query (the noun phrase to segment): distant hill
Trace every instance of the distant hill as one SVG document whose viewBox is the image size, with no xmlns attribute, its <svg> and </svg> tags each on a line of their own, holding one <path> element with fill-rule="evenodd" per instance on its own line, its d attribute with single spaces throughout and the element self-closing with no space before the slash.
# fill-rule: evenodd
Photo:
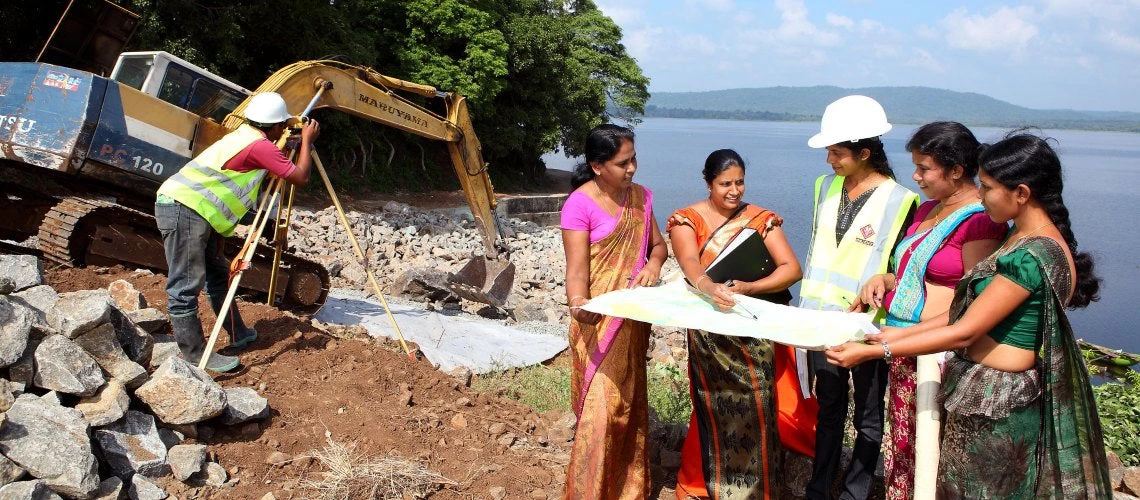
<svg viewBox="0 0 1140 500">
<path fill-rule="evenodd" d="M 892 122 L 917 124 L 940 120 L 954 120 L 973 126 L 1017 127 L 1028 126 L 1051 128 L 1140 132 L 1140 113 L 1120 112 L 1030 109 L 976 93 L 966 93 L 926 87 L 873 87 L 848 89 L 832 86 L 747 88 L 697 92 L 662 92 L 653 94 L 646 104 L 645 117 L 706 118 L 781 121 L 817 121 L 828 103 L 846 95 L 859 94 L 870 96 L 882 103 Z"/>
</svg>

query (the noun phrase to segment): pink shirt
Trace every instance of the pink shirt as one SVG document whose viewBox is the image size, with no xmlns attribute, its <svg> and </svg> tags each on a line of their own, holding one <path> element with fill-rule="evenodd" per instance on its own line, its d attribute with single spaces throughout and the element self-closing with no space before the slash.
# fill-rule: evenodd
<svg viewBox="0 0 1140 500">
<path fill-rule="evenodd" d="M 264 169 L 281 178 L 287 177 L 297 168 L 283 153 L 275 144 L 267 139 L 263 138 L 255 141 L 225 163 L 223 168 L 239 172 L 245 172 L 257 169 Z"/>
<path fill-rule="evenodd" d="M 612 216 L 603 209 L 580 188 L 569 195 L 562 208 L 560 225 L 562 229 L 589 231 L 589 242 L 593 244 L 611 234 L 616 227 L 619 218 Z M 634 187 L 643 189 L 645 194 L 645 212 L 652 218 L 652 191 L 635 183 Z"/>
<path fill-rule="evenodd" d="M 965 272 L 962 256 L 962 247 L 966 242 L 991 239 L 1000 241 L 1008 231 L 1007 225 L 994 222 L 983 211 L 972 215 L 960 224 L 935 253 L 928 265 L 924 280 L 936 285 L 954 288 Z M 913 224 L 907 229 L 906 237 L 913 235 L 928 215 L 938 204 L 938 200 L 929 200 L 921 205 L 916 212 Z M 909 261 L 910 253 L 925 237 L 921 237 L 914 240 L 899 263 L 900 267 Z M 887 293 L 883 305 L 888 308 L 894 295 L 892 291 Z"/>
</svg>

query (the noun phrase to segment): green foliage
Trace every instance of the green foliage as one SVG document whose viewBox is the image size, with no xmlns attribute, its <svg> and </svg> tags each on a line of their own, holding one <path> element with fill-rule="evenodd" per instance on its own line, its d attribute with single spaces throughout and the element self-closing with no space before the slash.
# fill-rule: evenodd
<svg viewBox="0 0 1140 500">
<path fill-rule="evenodd" d="M 1122 382 L 1109 382 L 1093 387 L 1093 392 L 1097 403 L 1097 407 L 1104 434 L 1106 448 L 1115 452 L 1126 466 L 1140 466 L 1140 373 L 1129 371 Z"/>
<path fill-rule="evenodd" d="M 589 129 L 609 119 L 607 104 L 618 117 L 630 118 L 640 113 L 648 96 L 646 79 L 620 42 L 621 30 L 589 0 L 352 0 L 199 1 L 114 0 L 141 16 L 140 25 L 127 50 L 165 50 L 249 89 L 256 89 L 275 70 L 299 60 L 334 59 L 374 68 L 381 73 L 465 96 L 492 176 L 518 186 L 544 172 L 540 155 L 561 148 L 571 154 L 578 154 Z M 408 190 L 458 187 L 445 149 L 417 137 L 357 119 L 333 122 L 328 118 L 318 145 L 331 170 L 343 169 L 356 186 Z M 62 0 L 46 0 L 35 2 L 0 2 L 0 19 L 20 19 L 0 32 L 0 52 L 7 60 L 32 60 L 68 2 Z M 414 97 L 415 101 L 437 112 L 443 111 L 439 101 Z"/>
<path fill-rule="evenodd" d="M 677 365 L 663 363 L 651 364 L 648 373 L 648 397 L 650 406 L 655 410 L 659 421 L 670 423 L 689 423 L 692 407 L 688 387 L 688 381 L 686 375 Z"/>
<path fill-rule="evenodd" d="M 477 391 L 495 393 L 521 402 L 541 413 L 556 409 L 571 410 L 570 383 L 571 368 L 563 362 L 551 366 L 539 365 L 524 368 L 495 371 L 479 376 L 471 386 Z M 688 391 L 688 382 L 680 367 L 668 364 L 653 364 L 648 371 L 648 397 L 650 406 L 654 409 L 660 421 L 674 423 L 688 423 L 692 409 Z"/>
<path fill-rule="evenodd" d="M 474 381 L 472 388 L 480 392 L 491 392 L 511 398 L 529 406 L 537 412 L 542 413 L 555 409 L 570 410 L 570 378 L 571 370 L 569 366 L 561 365 L 551 366 L 535 365 L 529 367 L 492 372 L 480 376 Z"/>
</svg>

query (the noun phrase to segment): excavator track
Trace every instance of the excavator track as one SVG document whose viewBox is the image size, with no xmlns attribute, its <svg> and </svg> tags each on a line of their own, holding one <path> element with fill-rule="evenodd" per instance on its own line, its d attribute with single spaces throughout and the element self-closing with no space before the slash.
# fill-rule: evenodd
<svg viewBox="0 0 1140 500">
<path fill-rule="evenodd" d="M 108 201 L 85 197 L 64 197 L 45 215 L 38 233 L 39 246 L 45 260 L 60 266 L 125 264 L 165 272 L 167 268 L 162 239 L 152 215 Z M 282 257 L 277 286 L 278 308 L 300 314 L 310 314 L 321 308 L 327 297 L 330 285 L 328 270 L 320 264 L 286 253 Z M 244 275 L 240 291 L 264 301 L 268 293 L 273 249 L 261 245 L 250 268 Z M 236 255 L 244 242 L 238 238 L 227 238 L 226 243 L 226 255 Z"/>
</svg>

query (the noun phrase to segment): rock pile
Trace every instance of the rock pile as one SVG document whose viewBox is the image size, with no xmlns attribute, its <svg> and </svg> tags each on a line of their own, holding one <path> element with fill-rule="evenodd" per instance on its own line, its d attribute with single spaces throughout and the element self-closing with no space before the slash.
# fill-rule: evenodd
<svg viewBox="0 0 1140 500">
<path fill-rule="evenodd" d="M 373 213 L 347 212 L 347 217 L 383 291 L 435 304 L 442 308 L 459 308 L 460 299 L 446 289 L 447 274 L 457 272 L 468 259 L 483 255 L 482 238 L 469 213 L 424 211 L 399 202 L 388 202 L 381 211 Z M 509 218 L 502 229 L 512 262 L 516 265 L 516 277 L 510 300 L 505 308 L 517 321 L 537 321 L 560 322 L 566 317 L 564 285 L 565 267 L 559 228 Z M 322 263 L 329 268 L 335 286 L 371 291 L 364 268 L 356 261 L 354 250 L 333 208 L 318 211 L 294 209 L 291 232 L 296 253 Z"/>
<path fill-rule="evenodd" d="M 226 486 L 226 479 L 210 471 L 226 470 L 208 459 L 203 444 L 182 444 L 184 437 L 210 425 L 243 425 L 269 416 L 268 401 L 249 388 L 224 389 L 203 371 L 181 359 L 169 335 L 155 335 L 168 327 L 164 312 L 146 307 L 140 293 L 124 280 L 113 283 L 109 288 L 59 294 L 43 282 L 42 267 L 36 256 L 0 254 L 0 378 L 0 459 L 0 498 L 166 498 L 162 484 L 173 479 L 193 485 Z"/>
</svg>

